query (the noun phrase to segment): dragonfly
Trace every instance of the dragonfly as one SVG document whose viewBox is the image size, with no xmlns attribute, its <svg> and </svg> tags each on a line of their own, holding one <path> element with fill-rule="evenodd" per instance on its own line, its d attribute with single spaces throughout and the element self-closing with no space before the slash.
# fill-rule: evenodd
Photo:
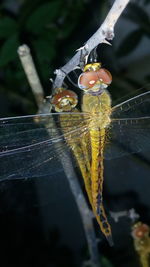
<svg viewBox="0 0 150 267">
<path fill-rule="evenodd" d="M 72 91 L 59 88 L 57 92 L 53 97 L 51 102 L 55 109 L 53 113 L 24 116 L 5 118 L 0 119 L 0 160 L 1 164 L 0 181 L 29 178 L 42 176 L 50 174 L 56 161 L 62 157 L 65 148 L 70 149 L 74 156 L 83 178 L 89 201 L 101 230 L 106 237 L 109 243 L 112 244 L 112 237 L 111 228 L 107 218 L 103 203 L 104 160 L 110 160 L 115 158 L 119 158 L 132 153 L 138 153 L 150 150 L 150 118 L 149 114 L 150 106 L 150 91 L 141 94 L 133 97 L 119 104 L 112 106 L 111 96 L 107 89 L 113 79 L 109 71 L 101 67 L 101 63 L 95 62 L 90 64 L 86 64 L 78 80 L 78 86 L 83 92 L 81 108 L 77 108 L 77 95 Z"/>
</svg>

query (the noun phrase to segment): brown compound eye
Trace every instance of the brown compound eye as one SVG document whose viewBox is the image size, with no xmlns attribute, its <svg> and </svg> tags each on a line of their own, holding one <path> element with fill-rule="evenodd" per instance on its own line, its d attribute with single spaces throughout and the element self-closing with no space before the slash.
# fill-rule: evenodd
<svg viewBox="0 0 150 267">
<path fill-rule="evenodd" d="M 97 82 L 102 83 L 108 85 L 112 82 L 112 77 L 111 73 L 107 70 L 103 68 L 98 69 L 100 70 L 93 71 L 95 70 L 87 71 L 85 72 L 80 75 L 78 81 L 78 85 L 80 89 L 85 89 L 92 88 Z"/>
<path fill-rule="evenodd" d="M 71 111 L 77 104 L 78 103 L 78 99 L 77 94 L 70 90 L 63 90 L 54 95 L 51 101 L 52 104 L 57 112 L 67 111 Z"/>
<path fill-rule="evenodd" d="M 139 224 L 141 225 L 137 225 L 133 231 L 133 236 L 136 238 L 141 238 L 148 234 L 149 234 L 149 226 L 145 224 Z"/>
<path fill-rule="evenodd" d="M 111 73 L 106 69 L 102 68 L 98 70 L 97 73 L 97 74 L 99 78 L 99 80 L 102 80 L 102 82 L 108 85 L 110 85 L 112 81 L 112 77 Z"/>
<path fill-rule="evenodd" d="M 87 89 L 93 87 L 95 84 L 99 79 L 99 78 L 96 72 L 94 71 L 89 71 L 82 73 L 79 77 L 78 81 L 78 85 L 80 89 Z"/>
</svg>

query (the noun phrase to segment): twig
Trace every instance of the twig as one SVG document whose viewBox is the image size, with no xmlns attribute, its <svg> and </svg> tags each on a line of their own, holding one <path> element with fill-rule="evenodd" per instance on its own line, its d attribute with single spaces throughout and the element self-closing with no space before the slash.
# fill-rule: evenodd
<svg viewBox="0 0 150 267">
<path fill-rule="evenodd" d="M 72 163 L 68 155 L 65 151 L 64 147 L 64 152 L 61 156 L 60 160 L 64 169 L 66 176 L 70 186 L 71 191 L 74 197 L 78 207 L 81 217 L 89 250 L 90 258 L 90 262 L 92 267 L 100 267 L 99 259 L 99 255 L 97 246 L 97 242 L 95 234 L 94 229 L 92 218 L 93 218 L 92 213 L 87 204 L 82 191 L 79 184 L 78 180 L 73 168 Z M 30 83 L 31 88 L 37 102 L 39 109 L 42 113 L 47 112 L 48 112 L 49 108 L 43 104 L 44 102 L 43 94 L 43 90 L 33 62 L 32 57 L 30 53 L 30 50 L 27 45 L 23 45 L 18 48 L 18 53 L 25 72 L 28 80 Z M 32 81 L 32 77 L 34 81 L 33 83 Z M 56 145 L 56 151 L 57 149 L 57 143 Z M 55 128 L 55 132 L 56 134 L 56 130 Z M 55 123 L 54 126 L 52 127 L 55 127 Z M 37 90 L 35 89 L 38 88 Z M 40 94 L 40 99 L 39 97 Z M 43 108 L 40 107 L 42 106 Z"/>
<path fill-rule="evenodd" d="M 25 44 L 21 46 L 18 49 L 19 58 L 20 58 L 22 65 L 28 81 L 32 89 L 32 91 L 36 100 L 38 107 L 42 107 L 41 106 L 43 102 L 44 96 L 44 92 L 41 84 L 36 70 L 35 67 L 33 60 L 30 53 L 30 48 L 26 45 Z"/>
<path fill-rule="evenodd" d="M 120 221 L 118 220 L 122 217 L 128 217 L 132 222 L 136 221 L 140 217 L 138 213 L 136 213 L 136 212 L 132 207 L 132 209 L 116 212 L 110 211 L 110 215 L 114 220 L 116 223 Z"/>
<path fill-rule="evenodd" d="M 81 56 L 81 50 L 82 52 L 82 57 L 86 57 L 95 47 L 101 43 L 110 43 L 106 40 L 112 40 L 114 37 L 114 27 L 119 17 L 123 11 L 130 0 L 115 0 L 115 1 L 106 18 L 102 24 L 99 28 L 93 35 L 85 44 L 83 47 L 79 48 L 77 53 L 73 56 L 69 62 L 59 69 L 55 70 L 56 77 L 54 82 L 53 85 L 53 95 L 55 92 L 55 88 L 57 88 L 61 87 L 64 79 L 66 75 L 72 71 L 80 64 Z"/>
</svg>

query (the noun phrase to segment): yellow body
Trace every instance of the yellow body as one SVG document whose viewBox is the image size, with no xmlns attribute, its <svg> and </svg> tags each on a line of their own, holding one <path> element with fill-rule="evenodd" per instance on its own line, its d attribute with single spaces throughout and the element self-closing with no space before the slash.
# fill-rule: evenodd
<svg viewBox="0 0 150 267">
<path fill-rule="evenodd" d="M 75 130 L 78 126 L 78 120 L 79 120 L 83 119 L 82 127 L 84 128 L 84 118 L 77 114 L 78 115 L 73 116 L 73 120 L 68 120 L 68 117 L 64 115 L 61 115 L 60 118 L 61 127 L 68 145 L 71 149 L 79 166 L 82 176 L 83 177 L 86 190 L 90 202 L 92 205 L 91 190 L 91 186 L 90 167 L 90 158 L 88 144 L 89 137 L 88 133 L 85 134 L 79 133 L 79 136 L 77 136 L 76 131 L 74 134 L 73 130 Z M 70 132 L 68 136 L 68 128 L 71 128 L 71 134 Z M 74 109 L 73 112 L 80 112 L 76 109 Z M 81 140 L 81 136 L 82 134 L 82 138 Z M 75 119 L 76 117 L 76 121 Z"/>
<path fill-rule="evenodd" d="M 102 196 L 103 188 L 103 178 L 104 180 L 103 173 L 104 169 L 103 160 L 104 156 L 105 136 L 107 126 L 110 124 L 111 106 L 111 99 L 108 92 L 105 90 L 103 93 L 97 96 L 93 96 L 89 94 L 84 94 L 83 99 L 82 107 L 82 111 L 89 114 L 90 118 L 87 126 L 89 130 L 90 139 L 91 145 L 91 172 L 90 170 L 91 181 L 92 207 L 95 215 L 99 218 L 98 222 L 102 231 L 109 241 L 111 238 L 111 229 L 107 219 L 103 205 L 103 200 Z"/>
<path fill-rule="evenodd" d="M 110 243 L 112 243 L 111 233 L 111 229 L 107 219 L 103 205 L 102 195 L 103 187 L 103 172 L 104 168 L 103 163 L 103 157 L 105 142 L 105 135 L 106 127 L 110 124 L 111 104 L 111 100 L 109 95 L 107 91 L 104 91 L 101 95 L 95 96 L 88 94 L 84 94 L 83 98 L 82 109 L 84 116 L 88 116 L 88 119 L 83 117 L 83 125 L 80 125 L 82 129 L 87 128 L 86 133 L 80 133 L 78 138 L 76 133 L 74 134 L 73 130 L 75 130 L 78 125 L 78 119 L 82 119 L 81 115 L 73 115 L 77 116 L 77 120 L 70 120 L 68 121 L 65 115 L 60 115 L 60 119 L 61 127 L 63 131 L 65 138 L 68 144 L 71 148 L 73 152 L 80 169 L 82 176 L 84 180 L 85 188 L 91 205 L 94 213 L 102 231 Z M 72 131 L 68 134 L 67 128 L 71 127 Z M 74 108 L 73 112 L 78 112 L 78 110 Z M 85 120 L 87 124 L 85 126 Z"/>
</svg>

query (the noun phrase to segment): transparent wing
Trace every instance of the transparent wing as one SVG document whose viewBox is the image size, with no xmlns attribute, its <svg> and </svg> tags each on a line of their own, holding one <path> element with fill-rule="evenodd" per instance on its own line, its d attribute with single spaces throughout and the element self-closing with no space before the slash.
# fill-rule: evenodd
<svg viewBox="0 0 150 267">
<path fill-rule="evenodd" d="M 12 118 L 0 119 L 0 180 L 9 179 L 16 179 L 36 177 L 42 176 L 47 174 L 52 173 L 61 169 L 61 163 L 57 159 L 62 157 L 64 150 L 68 144 L 66 140 L 70 141 L 72 145 L 77 142 L 81 138 L 81 134 L 86 130 L 83 123 L 83 118 L 81 113 L 58 113 L 56 114 L 47 114 L 31 116 L 18 117 Z M 60 120 L 65 132 L 65 138 L 63 133 L 60 124 Z"/>
<path fill-rule="evenodd" d="M 150 150 L 150 92 L 146 92 L 133 98 L 126 101 L 112 108 L 112 112 L 111 123 L 110 128 L 108 129 L 106 142 L 105 157 L 107 159 L 111 159 L 127 155 L 131 153 L 143 153 Z"/>
<path fill-rule="evenodd" d="M 89 147 L 88 153 L 90 153 L 90 144 L 88 136 L 86 139 L 86 134 L 88 135 L 88 123 L 91 118 L 88 114 L 79 113 L 65 113 L 49 114 L 2 119 L 0 121 L 0 180 L 9 179 L 15 179 L 37 177 L 53 173 L 61 169 L 61 163 L 56 159 L 63 157 L 63 153 L 66 147 L 75 147 L 84 135 L 84 142 L 88 142 L 87 147 Z M 150 93 L 147 92 L 120 104 L 112 108 L 111 124 L 107 132 L 107 139 L 105 153 L 105 158 L 110 159 L 126 155 L 132 153 L 136 153 L 150 150 L 150 120 L 149 116 L 150 104 Z"/>
<path fill-rule="evenodd" d="M 146 91 L 148 92 L 143 93 L 121 103 L 117 105 L 112 108 L 112 117 L 111 115 L 112 120 L 117 119 L 117 120 L 120 119 L 134 118 L 149 117 L 150 115 L 150 91 Z"/>
</svg>

